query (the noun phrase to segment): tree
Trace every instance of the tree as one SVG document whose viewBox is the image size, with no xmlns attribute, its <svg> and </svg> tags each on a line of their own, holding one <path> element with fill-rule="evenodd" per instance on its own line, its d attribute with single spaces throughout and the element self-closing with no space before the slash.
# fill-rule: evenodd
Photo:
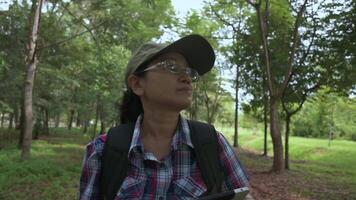
<svg viewBox="0 0 356 200">
<path fill-rule="evenodd" d="M 355 140 L 356 136 L 355 132 L 356 122 L 354 119 L 355 113 L 355 98 L 344 96 L 344 94 L 339 92 L 335 92 L 331 87 L 322 87 L 318 92 L 314 94 L 308 99 L 300 112 L 294 116 L 295 120 L 291 124 L 293 135 L 304 137 L 325 138 L 333 139 L 336 138 L 341 138 L 349 140 Z"/>
<path fill-rule="evenodd" d="M 222 104 L 221 100 L 227 96 L 227 92 L 223 89 L 222 85 L 223 81 L 220 74 L 227 63 L 223 62 L 220 63 L 218 59 L 216 62 L 216 67 L 212 69 L 209 73 L 205 74 L 194 86 L 194 90 L 192 106 L 187 110 L 190 118 L 193 119 L 202 119 L 209 123 L 214 123 L 220 109 L 222 109 Z M 185 35 L 189 34 L 194 33 L 202 35 L 209 40 L 209 41 L 215 49 L 219 48 L 219 45 L 216 39 L 216 31 L 218 30 L 219 26 L 218 22 L 212 21 L 206 18 L 204 12 L 200 13 L 193 11 L 187 17 L 185 24 L 181 26 L 180 35 Z"/>
<path fill-rule="evenodd" d="M 299 88 L 293 87 L 291 84 L 289 87 L 284 93 L 281 100 L 282 102 L 282 106 L 285 113 L 285 165 L 285 169 L 289 169 L 289 142 L 290 128 L 291 120 L 292 116 L 296 114 L 301 110 L 303 105 L 309 96 L 319 89 L 320 86 L 321 85 L 317 84 L 312 87 L 309 88 L 308 89 L 306 85 L 304 88 Z M 299 86 L 300 87 L 302 85 L 296 85 L 297 87 Z"/>
<path fill-rule="evenodd" d="M 232 42 L 232 46 L 223 48 L 223 51 L 226 57 L 229 58 L 232 65 L 236 68 L 235 89 L 235 120 L 234 139 L 233 146 L 238 147 L 238 120 L 239 122 L 238 116 L 239 98 L 238 93 L 239 95 L 239 85 L 240 67 L 241 63 L 238 55 L 240 54 L 241 49 L 239 44 L 242 42 L 243 34 L 242 28 L 241 24 L 245 21 L 244 11 L 245 12 L 243 5 L 241 7 L 241 1 L 236 2 L 232 2 L 229 4 L 225 1 L 220 1 L 214 4 L 210 3 L 208 8 L 211 16 L 219 21 L 224 24 L 227 28 L 224 35 L 225 39 L 230 39 Z M 234 20 L 234 23 L 229 21 Z M 238 10 L 234 9 L 238 8 Z"/>
<path fill-rule="evenodd" d="M 356 76 L 356 68 L 354 67 L 356 64 L 356 51 L 355 47 L 356 37 L 355 29 L 356 15 L 356 2 L 353 0 L 346 0 L 342 2 L 328 2 L 323 5 L 327 14 L 323 19 L 321 24 L 324 28 L 324 32 L 320 34 L 324 37 L 319 37 L 316 42 L 319 46 L 317 55 L 315 59 L 323 68 L 321 73 L 323 77 L 327 77 L 327 85 L 335 90 L 346 93 L 354 92 L 356 88 L 356 82 L 354 77 Z"/>
<path fill-rule="evenodd" d="M 24 96 L 24 107 L 25 111 L 24 120 L 24 136 L 21 157 L 24 161 L 30 158 L 31 142 L 32 138 L 33 124 L 33 104 L 32 106 L 34 80 L 37 62 L 38 62 L 36 49 L 40 24 L 41 12 L 42 8 L 43 0 L 38 0 L 37 5 L 33 2 L 34 11 L 33 20 L 32 31 L 30 36 L 30 40 L 28 46 L 28 53 L 26 59 L 26 65 L 27 69 L 25 81 Z"/>
<path fill-rule="evenodd" d="M 0 50 L 3 57 L 3 65 L 0 74 L 0 90 L 7 92 L 0 94 L 0 100 L 6 103 L 9 107 L 9 113 L 14 122 L 14 126 L 19 127 L 20 119 L 19 121 L 21 107 L 23 107 L 23 88 L 24 78 L 23 67 L 25 64 L 24 60 L 25 50 L 25 40 L 28 36 L 29 28 L 29 23 L 27 23 L 28 12 L 30 12 L 30 7 L 26 1 L 21 3 L 15 1 L 9 6 L 9 10 L 1 11 L 0 18 Z"/>
<path fill-rule="evenodd" d="M 279 125 L 279 117 L 278 108 L 283 94 L 289 83 L 293 70 L 294 61 L 296 49 L 297 49 L 299 40 L 299 29 L 305 9 L 307 5 L 307 0 L 304 1 L 298 10 L 295 19 L 292 34 L 290 41 L 290 45 L 288 59 L 287 69 L 283 79 L 276 80 L 276 76 L 272 72 L 271 59 L 273 59 L 273 54 L 271 54 L 270 43 L 268 39 L 271 6 L 269 0 L 264 0 L 264 7 L 262 6 L 262 2 L 261 0 L 257 2 L 253 1 L 247 0 L 248 3 L 254 7 L 256 12 L 258 21 L 260 34 L 263 50 L 263 57 L 266 73 L 266 78 L 269 92 L 270 114 L 270 127 L 272 139 L 274 156 L 272 170 L 276 172 L 280 172 L 284 170 L 283 149 L 283 145 L 281 137 L 281 133 Z M 293 6 L 292 4 L 289 6 Z"/>
</svg>

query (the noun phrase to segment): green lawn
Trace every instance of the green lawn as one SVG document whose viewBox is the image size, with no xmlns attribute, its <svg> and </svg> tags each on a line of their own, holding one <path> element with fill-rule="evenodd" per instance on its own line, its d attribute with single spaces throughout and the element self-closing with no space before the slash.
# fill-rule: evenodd
<svg viewBox="0 0 356 200">
<path fill-rule="evenodd" d="M 77 194 L 79 182 L 79 178 L 84 149 L 84 145 L 90 138 L 77 133 L 61 133 L 57 132 L 49 137 L 33 141 L 31 154 L 32 158 L 28 161 L 20 161 L 20 151 L 15 148 L 15 144 L 11 144 L 3 147 L 0 151 L 0 199 L 10 200 L 25 199 L 73 199 L 77 199 Z"/>
<path fill-rule="evenodd" d="M 290 173 L 293 174 L 295 173 L 299 175 L 302 173 L 306 182 L 314 183 L 305 188 L 296 186 L 296 190 L 301 191 L 307 195 L 319 199 L 356 199 L 356 142 L 343 140 L 332 140 L 329 147 L 329 139 L 304 138 L 291 136 L 289 140 L 290 156 L 291 161 L 290 166 Z M 246 149 L 251 149 L 261 154 L 263 153 L 263 133 L 246 129 L 241 129 L 239 132 L 239 146 Z M 232 144 L 234 130 L 231 128 L 219 128 L 230 141 Z M 259 163 L 247 159 L 243 161 L 255 166 L 259 165 L 270 168 L 272 164 L 270 159 L 269 163 L 258 161 Z M 270 137 L 268 137 L 268 155 L 273 156 L 272 146 Z M 325 191 L 333 191 L 331 194 Z"/>
</svg>

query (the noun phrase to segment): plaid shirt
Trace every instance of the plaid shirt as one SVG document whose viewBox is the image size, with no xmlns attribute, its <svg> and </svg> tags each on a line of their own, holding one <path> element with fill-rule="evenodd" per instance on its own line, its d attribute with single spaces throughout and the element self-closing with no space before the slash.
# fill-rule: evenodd
<svg viewBox="0 0 356 200">
<path fill-rule="evenodd" d="M 160 200 L 169 199 L 196 199 L 208 190 L 203 180 L 193 151 L 194 147 L 190 138 L 190 133 L 187 121 L 181 117 L 181 123 L 172 140 L 170 154 L 162 161 L 157 160 L 154 154 L 145 150 L 140 137 L 140 126 L 142 117 L 140 116 L 136 122 L 128 156 L 130 162 L 127 176 L 124 180 L 116 196 L 115 200 L 141 199 L 148 200 L 155 199 Z M 93 200 L 102 199 L 99 195 L 99 181 L 101 164 L 100 162 L 104 145 L 106 139 L 106 135 L 102 135 L 87 145 L 86 154 L 84 158 L 82 172 L 80 182 L 80 189 L 79 200 Z M 248 185 L 248 177 L 234 150 L 228 143 L 221 133 L 218 133 L 218 143 L 220 147 L 220 161 L 227 176 L 223 183 L 223 190 L 239 188 Z"/>
</svg>

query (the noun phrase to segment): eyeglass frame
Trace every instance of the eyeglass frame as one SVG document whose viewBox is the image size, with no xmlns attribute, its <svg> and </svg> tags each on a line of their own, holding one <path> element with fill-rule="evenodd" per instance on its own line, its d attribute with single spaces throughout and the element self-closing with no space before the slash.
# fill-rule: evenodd
<svg viewBox="0 0 356 200">
<path fill-rule="evenodd" d="M 172 74 L 177 75 L 183 73 L 183 72 L 191 78 L 192 82 L 195 82 L 199 80 L 200 76 L 197 70 L 194 69 L 190 67 L 185 67 L 185 68 L 178 64 L 177 64 L 175 60 L 167 59 L 152 65 L 139 72 L 135 72 L 134 74 L 139 74 L 156 68 L 160 67 L 166 70 Z M 177 72 L 171 70 L 168 62 L 173 62 L 174 67 L 175 66 L 178 66 L 179 71 Z M 192 74 L 196 76 L 192 78 Z"/>
</svg>

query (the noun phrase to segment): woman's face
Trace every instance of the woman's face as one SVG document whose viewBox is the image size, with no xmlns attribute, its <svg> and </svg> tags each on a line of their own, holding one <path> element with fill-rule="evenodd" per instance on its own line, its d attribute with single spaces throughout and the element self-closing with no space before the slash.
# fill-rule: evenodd
<svg viewBox="0 0 356 200">
<path fill-rule="evenodd" d="M 151 69 L 147 70 L 145 76 L 141 77 L 137 77 L 136 85 L 131 85 L 133 90 L 141 99 L 144 109 L 148 106 L 152 109 L 166 109 L 176 111 L 180 111 L 186 108 L 191 104 L 192 98 L 192 80 L 189 75 L 184 72 L 174 74 L 164 67 L 160 66 L 161 67 L 154 67 Z M 189 67 L 187 61 L 181 54 L 177 53 L 167 53 L 160 56 L 149 64 L 148 67 L 154 66 L 154 65 L 163 61 L 173 62 L 183 68 Z"/>
</svg>

